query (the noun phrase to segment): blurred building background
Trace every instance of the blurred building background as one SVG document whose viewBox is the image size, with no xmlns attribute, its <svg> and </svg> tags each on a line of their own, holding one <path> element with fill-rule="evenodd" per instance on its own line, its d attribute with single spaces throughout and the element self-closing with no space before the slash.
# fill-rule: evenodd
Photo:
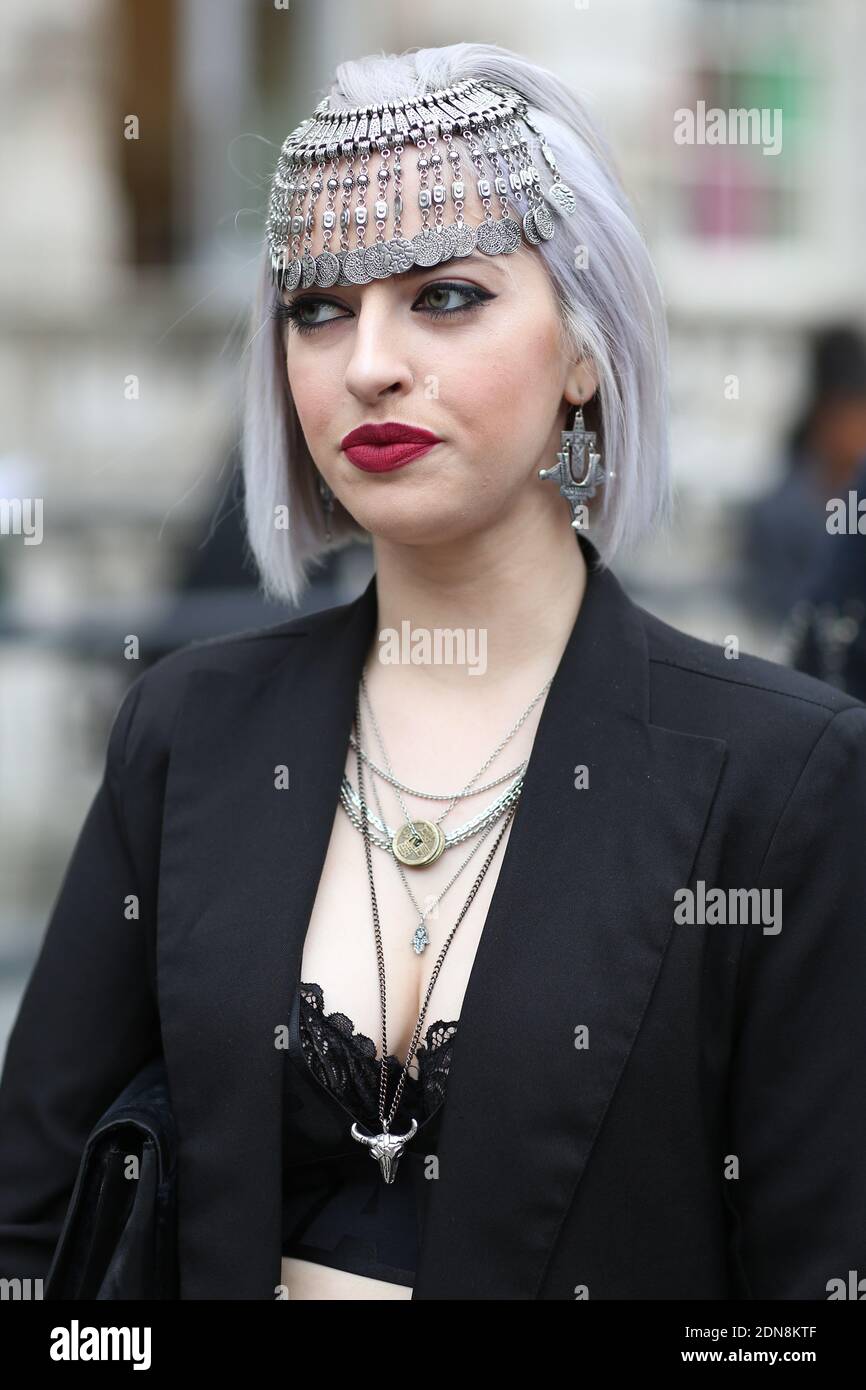
<svg viewBox="0 0 866 1390">
<path fill-rule="evenodd" d="M 0 11 L 0 162 L 4 193 L 0 240 L 0 498 L 43 498 L 45 539 L 29 547 L 18 534 L 0 537 L 0 1049 L 101 768 L 108 728 L 126 685 L 146 663 L 182 642 L 291 617 L 262 603 L 242 552 L 237 446 L 246 318 L 273 165 L 282 139 L 317 102 L 336 63 L 347 56 L 470 40 L 500 43 L 554 69 L 588 101 L 608 135 L 655 256 L 669 304 L 677 522 L 671 533 L 615 566 L 631 593 L 663 618 L 715 642 L 737 635 L 743 649 L 783 659 L 781 609 L 768 605 L 747 544 L 753 504 L 775 488 L 790 501 L 784 526 L 823 525 L 823 499 L 792 489 L 792 430 L 815 392 L 815 334 L 830 323 L 861 330 L 866 322 L 866 169 L 864 165 L 866 6 L 859 0 L 538 0 L 531 6 L 511 0 L 441 0 L 426 9 L 385 0 L 6 0 Z M 770 154 L 759 144 L 678 144 L 676 112 L 709 108 L 782 111 L 782 149 Z M 354 597 L 368 576 L 369 554 L 356 547 L 325 570 L 304 607 L 319 608 Z M 128 634 L 141 638 L 140 660 L 123 658 Z"/>
</svg>

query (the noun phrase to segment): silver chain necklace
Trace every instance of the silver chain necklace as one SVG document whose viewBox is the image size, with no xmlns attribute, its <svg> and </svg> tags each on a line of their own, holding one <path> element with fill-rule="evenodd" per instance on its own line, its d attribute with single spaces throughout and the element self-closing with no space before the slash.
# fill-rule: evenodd
<svg viewBox="0 0 866 1390">
<path fill-rule="evenodd" d="M 402 1135 L 392 1134 L 390 1128 L 399 1105 L 409 1067 L 415 1055 L 432 992 L 453 937 L 473 900 L 516 810 L 512 807 L 486 860 L 475 880 L 460 915 L 446 940 L 434 966 L 389 1114 L 385 1113 L 387 1089 L 387 1005 L 383 946 L 373 877 L 371 844 L 367 829 L 367 808 L 364 792 L 362 759 L 357 754 L 357 771 L 360 793 L 365 852 L 370 890 L 379 978 L 382 1021 L 382 1034 L 378 1115 L 381 1128 L 378 1135 L 365 1135 L 356 1121 L 352 1123 L 351 1132 L 352 1138 L 368 1147 L 371 1157 L 378 1161 L 383 1180 L 393 1184 L 399 1160 L 407 1143 L 413 1138 L 418 1128 L 417 1119 L 413 1117 L 411 1129 Z M 356 730 L 360 744 L 360 697 L 356 694 Z"/>
<path fill-rule="evenodd" d="M 472 795 L 479 795 L 508 780 L 516 778 L 524 771 L 527 765 L 526 759 L 515 767 L 477 788 L 472 792 L 465 790 L 455 793 L 441 793 L 421 792 L 400 782 L 388 772 L 377 765 L 363 748 L 359 751 L 363 760 L 367 766 L 383 780 L 402 791 L 419 798 L 433 800 L 457 800 Z M 357 749 L 357 742 L 353 733 L 350 733 L 349 741 L 352 748 Z"/>
</svg>

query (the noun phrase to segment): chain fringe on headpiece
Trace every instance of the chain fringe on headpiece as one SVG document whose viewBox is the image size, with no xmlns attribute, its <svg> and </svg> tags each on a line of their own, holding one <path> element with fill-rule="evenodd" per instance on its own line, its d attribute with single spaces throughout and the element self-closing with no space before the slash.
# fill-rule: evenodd
<svg viewBox="0 0 866 1390">
<path fill-rule="evenodd" d="M 359 284 L 470 255 L 476 248 L 488 256 L 516 252 L 523 237 L 531 246 L 554 237 L 556 224 L 551 209 L 562 217 L 574 215 L 576 203 L 573 191 L 562 179 L 549 144 L 527 115 L 527 102 L 516 90 L 496 82 L 471 79 L 413 100 L 331 112 L 328 97 L 284 141 L 272 183 L 267 229 L 273 283 L 281 290 Z M 402 236 L 403 190 L 401 159 L 407 143 L 425 151 L 418 159 L 421 229 L 412 237 Z M 485 219 L 474 228 L 463 220 L 466 186 L 455 133 L 468 147 Z M 367 245 L 369 161 L 373 149 L 380 155 L 373 211 L 377 238 Z M 545 194 L 520 122 L 536 136 L 553 179 Z M 314 257 L 310 252 L 323 190 L 326 203 L 321 215 L 323 249 Z M 508 211 L 508 191 L 518 206 L 529 203 L 519 222 Z M 455 220 L 445 224 L 445 211 L 450 191 Z M 436 146 L 441 136 L 449 168 L 447 185 L 442 153 Z M 339 158 L 349 161 L 342 181 L 337 176 Z M 393 215 L 393 236 L 384 236 L 390 211 Z M 339 224 L 339 250 L 330 244 Z M 355 224 L 356 245 L 350 246 L 350 227 Z M 499 217 L 491 211 L 494 198 L 500 201 Z"/>
</svg>

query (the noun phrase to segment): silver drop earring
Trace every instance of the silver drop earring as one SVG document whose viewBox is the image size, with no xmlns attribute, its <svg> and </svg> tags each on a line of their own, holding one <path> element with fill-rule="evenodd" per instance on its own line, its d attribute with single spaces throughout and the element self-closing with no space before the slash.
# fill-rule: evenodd
<svg viewBox="0 0 866 1390">
<path fill-rule="evenodd" d="M 326 538 L 327 542 L 332 542 L 331 522 L 334 510 L 334 494 L 327 482 L 319 475 L 319 490 L 322 497 L 326 528 Z"/>
<path fill-rule="evenodd" d="M 598 486 L 605 481 L 606 476 L 601 454 L 596 451 L 596 432 L 585 429 L 582 402 L 576 406 L 572 427 L 561 432 L 561 447 L 557 454 L 557 464 L 552 468 L 539 470 L 538 476 L 542 479 L 552 479 L 560 484 L 560 493 L 569 501 L 572 511 L 571 525 L 576 529 L 585 529 L 579 510 L 594 496 Z"/>
</svg>

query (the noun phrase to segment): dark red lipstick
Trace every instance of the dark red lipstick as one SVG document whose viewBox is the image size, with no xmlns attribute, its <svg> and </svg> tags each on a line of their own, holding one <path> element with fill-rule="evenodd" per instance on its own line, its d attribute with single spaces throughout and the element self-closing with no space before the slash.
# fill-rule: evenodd
<svg viewBox="0 0 866 1390">
<path fill-rule="evenodd" d="M 392 422 L 381 424 L 366 424 L 350 432 L 341 440 L 341 448 L 353 464 L 363 470 L 372 472 L 389 471 L 402 466 L 424 453 L 442 440 L 430 431 Z"/>
</svg>

